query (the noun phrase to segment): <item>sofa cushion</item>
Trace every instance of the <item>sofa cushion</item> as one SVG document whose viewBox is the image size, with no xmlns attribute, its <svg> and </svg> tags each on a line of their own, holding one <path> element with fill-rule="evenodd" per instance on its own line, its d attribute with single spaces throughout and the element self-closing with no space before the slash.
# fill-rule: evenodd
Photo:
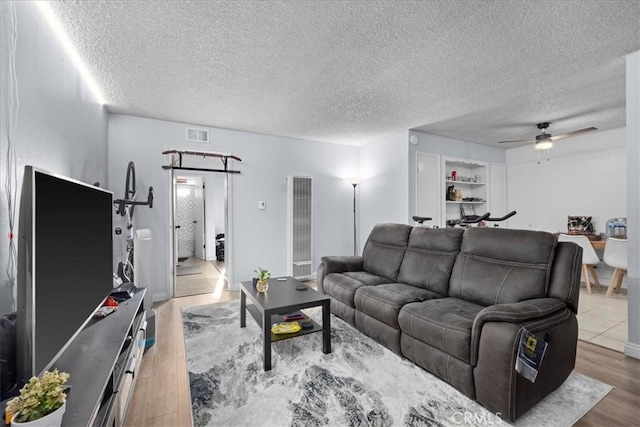
<svg viewBox="0 0 640 427">
<path fill-rule="evenodd" d="M 349 272 L 341 273 L 348 277 L 361 282 L 365 285 L 372 286 L 378 285 L 384 283 L 389 283 L 389 280 L 385 278 L 368 272 L 361 271 L 359 272 Z"/>
<path fill-rule="evenodd" d="M 421 227 L 414 227 L 410 234 L 407 248 L 399 271 L 398 282 L 405 283 L 424 288 L 443 295 L 447 295 L 450 275 L 457 255 L 459 251 L 464 230 L 460 228 L 436 229 L 429 229 Z"/>
<path fill-rule="evenodd" d="M 363 269 L 370 273 L 387 278 L 391 282 L 396 282 L 399 271 L 412 227 L 402 224 L 378 224 L 372 230 L 365 245 L 363 253 Z"/>
<path fill-rule="evenodd" d="M 347 273 L 332 273 L 325 277 L 324 282 L 324 291 L 330 296 L 350 307 L 355 307 L 354 302 L 354 296 L 358 288 L 367 285 L 376 285 L 388 282 L 387 279 L 364 272 L 351 272 Z"/>
<path fill-rule="evenodd" d="M 529 299 L 545 297 L 548 290 L 551 266 L 557 241 L 552 234 L 544 232 L 520 230 L 485 228 L 478 227 L 469 229 L 464 233 L 460 252 L 456 258 L 451 277 L 448 295 L 487 306 L 502 303 L 514 303 Z"/>
<path fill-rule="evenodd" d="M 470 364 L 470 355 L 471 333 L 474 317 L 485 307 L 456 298 L 441 298 L 406 304 L 400 311 L 398 320 L 401 332 L 432 346 L 465 362 Z"/>
<path fill-rule="evenodd" d="M 396 329 L 399 329 L 398 318 L 401 307 L 410 302 L 422 301 L 434 298 L 441 298 L 442 296 L 425 289 L 401 283 L 391 283 L 389 284 L 381 284 L 377 286 L 365 286 L 358 289 L 355 295 L 355 304 L 356 310 L 360 311 Z"/>
</svg>

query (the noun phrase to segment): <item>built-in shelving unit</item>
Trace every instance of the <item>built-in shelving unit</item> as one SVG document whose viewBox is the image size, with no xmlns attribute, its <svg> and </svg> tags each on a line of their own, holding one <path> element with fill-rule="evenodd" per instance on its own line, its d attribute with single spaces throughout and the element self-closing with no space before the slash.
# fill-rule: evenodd
<svg viewBox="0 0 640 427">
<path fill-rule="evenodd" d="M 433 218 L 426 224 L 432 226 L 445 227 L 448 220 L 456 220 L 461 218 L 461 207 L 469 207 L 477 216 L 489 212 L 496 217 L 501 217 L 507 213 L 506 194 L 506 166 L 501 163 L 494 163 L 443 156 L 439 154 L 416 152 L 416 206 L 415 215 Z M 475 200 L 459 201 L 447 200 L 447 188 L 452 186 L 462 192 L 462 198 L 474 198 Z M 451 179 L 453 171 L 456 171 L 456 180 Z M 509 225 L 505 222 L 499 224 L 502 228 Z"/>
<path fill-rule="evenodd" d="M 441 170 L 444 176 L 441 177 L 443 185 L 442 192 L 442 212 L 441 216 L 445 221 L 458 219 L 462 216 L 461 211 L 461 207 L 469 204 L 476 215 L 481 215 L 487 212 L 488 198 L 487 184 L 488 172 L 487 173 L 488 164 L 483 162 L 473 161 L 455 158 L 443 157 Z M 462 200 L 448 200 L 449 189 L 450 187 L 461 192 Z M 469 198 L 474 200 L 464 200 Z M 451 178 L 455 175 L 456 179 Z"/>
</svg>

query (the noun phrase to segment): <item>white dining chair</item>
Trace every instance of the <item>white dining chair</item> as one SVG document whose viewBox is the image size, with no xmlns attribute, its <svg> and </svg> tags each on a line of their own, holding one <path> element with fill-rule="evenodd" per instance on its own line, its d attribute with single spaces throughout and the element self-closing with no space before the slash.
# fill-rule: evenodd
<svg viewBox="0 0 640 427">
<path fill-rule="evenodd" d="M 589 275 L 591 275 L 593 282 L 600 291 L 601 286 L 594 267 L 601 262 L 589 240 L 585 235 L 574 235 L 560 234 L 558 237 L 558 241 L 563 242 L 572 242 L 582 247 L 583 251 L 582 256 L 582 274 L 585 284 L 586 290 L 589 295 L 592 293 Z"/>
<path fill-rule="evenodd" d="M 610 297 L 614 289 L 619 292 L 625 274 L 627 274 L 627 241 L 628 240 L 610 237 L 606 239 L 603 259 L 606 264 L 615 268 L 614 272 L 607 290 L 606 297 Z"/>
</svg>

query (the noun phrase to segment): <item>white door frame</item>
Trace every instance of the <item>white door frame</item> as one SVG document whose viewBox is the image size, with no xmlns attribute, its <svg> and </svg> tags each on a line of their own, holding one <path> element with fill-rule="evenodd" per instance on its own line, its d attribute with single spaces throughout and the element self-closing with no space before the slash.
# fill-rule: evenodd
<svg viewBox="0 0 640 427">
<path fill-rule="evenodd" d="M 206 235 L 207 237 L 206 228 L 206 206 L 207 200 L 205 192 L 206 176 L 201 176 L 199 180 L 200 182 L 198 187 L 195 191 L 196 199 L 196 221 L 194 241 L 195 247 L 195 257 L 207 261 Z M 202 200 L 199 200 L 198 194 L 200 194 Z"/>
<path fill-rule="evenodd" d="M 168 202 L 167 206 L 169 213 L 168 242 L 171 242 L 168 253 L 167 266 L 167 277 L 169 277 L 167 293 L 169 300 L 175 296 L 176 273 L 175 268 L 176 263 L 177 245 L 175 229 L 176 205 L 176 175 L 189 175 L 189 173 L 178 170 L 171 169 L 165 185 Z M 233 264 L 234 255 L 233 232 L 233 174 L 226 173 L 224 179 L 225 195 L 225 275 L 230 291 L 239 291 L 239 285 L 234 283 Z M 228 168 L 232 169 L 233 160 L 229 159 Z M 211 173 L 202 172 L 205 176 Z"/>
</svg>

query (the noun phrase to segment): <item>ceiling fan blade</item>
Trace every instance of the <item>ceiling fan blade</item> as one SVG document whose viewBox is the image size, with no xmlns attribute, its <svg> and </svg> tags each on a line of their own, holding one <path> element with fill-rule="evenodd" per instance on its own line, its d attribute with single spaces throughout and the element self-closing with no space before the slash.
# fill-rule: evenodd
<svg viewBox="0 0 640 427">
<path fill-rule="evenodd" d="M 526 139 L 528 140 L 514 140 L 498 141 L 498 143 L 533 143 L 536 141 L 534 140 Z"/>
<path fill-rule="evenodd" d="M 555 141 L 569 137 L 577 135 L 594 131 L 599 130 L 595 127 L 587 127 L 589 128 L 585 128 L 573 131 L 558 135 L 553 136 L 549 138 L 551 141 Z"/>
</svg>

